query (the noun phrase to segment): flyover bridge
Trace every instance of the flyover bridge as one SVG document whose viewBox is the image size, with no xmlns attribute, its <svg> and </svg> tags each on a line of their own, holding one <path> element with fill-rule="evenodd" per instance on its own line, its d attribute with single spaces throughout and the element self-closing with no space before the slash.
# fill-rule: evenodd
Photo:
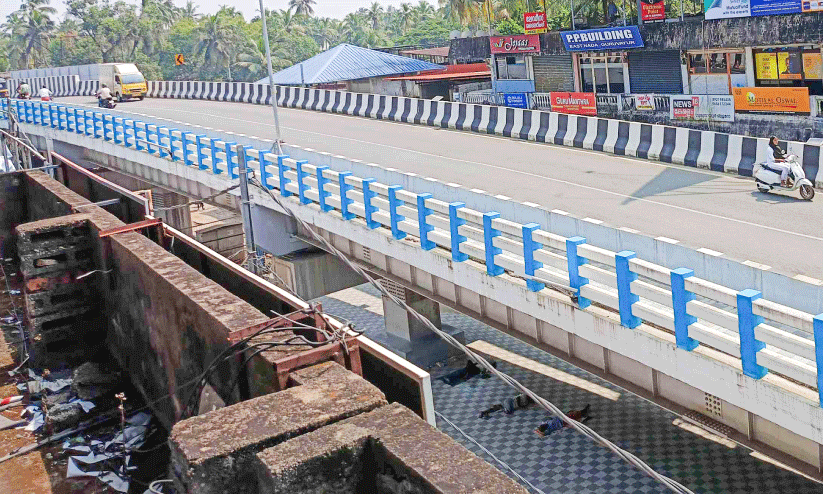
<svg viewBox="0 0 823 494">
<path fill-rule="evenodd" d="M 456 308 L 535 343 L 546 345 L 660 397 L 693 409 L 701 409 L 709 396 L 722 402 L 724 412 L 715 419 L 755 439 L 817 468 L 823 467 L 823 413 L 820 390 L 823 383 L 823 325 L 821 288 L 786 275 L 729 260 L 715 253 L 697 250 L 541 207 L 332 154 L 292 145 L 286 147 L 289 157 L 270 154 L 272 141 L 160 118 L 53 103 L 12 102 L 23 130 L 46 146 L 80 149 L 86 159 L 191 197 L 208 197 L 237 183 L 241 160 L 254 170 L 259 180 L 341 251 L 395 285 Z M 257 244 L 270 252 L 282 247 L 291 230 L 278 204 L 260 190 L 253 192 Z M 237 208 L 236 196 L 222 204 Z M 297 238 L 308 240 L 304 232 L 296 231 Z"/>
</svg>

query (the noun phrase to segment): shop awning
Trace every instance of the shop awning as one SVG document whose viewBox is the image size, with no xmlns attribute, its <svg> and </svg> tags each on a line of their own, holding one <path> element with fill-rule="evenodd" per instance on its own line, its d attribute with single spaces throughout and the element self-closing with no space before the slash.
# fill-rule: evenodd
<svg viewBox="0 0 823 494">
<path fill-rule="evenodd" d="M 408 80 L 420 82 L 443 80 L 483 79 L 492 77 L 488 66 L 484 63 L 477 63 L 475 64 L 467 64 L 451 65 L 445 66 L 446 70 L 432 71 L 426 71 L 415 75 L 387 78 L 390 80 Z"/>
</svg>

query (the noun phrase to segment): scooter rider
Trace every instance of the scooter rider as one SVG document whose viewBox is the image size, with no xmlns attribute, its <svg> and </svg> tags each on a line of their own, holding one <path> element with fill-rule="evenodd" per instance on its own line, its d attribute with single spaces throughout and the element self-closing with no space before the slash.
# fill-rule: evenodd
<svg viewBox="0 0 823 494">
<path fill-rule="evenodd" d="M 781 185 L 786 188 L 788 185 L 787 181 L 790 170 L 790 166 L 786 162 L 787 154 L 779 145 L 779 139 L 775 136 L 771 136 L 769 139 L 769 145 L 771 152 L 767 154 L 767 163 L 769 167 L 781 171 Z"/>
<path fill-rule="evenodd" d="M 111 91 L 106 84 L 102 84 L 100 89 L 97 94 L 99 101 L 99 106 L 107 108 L 114 108 L 115 105 L 112 102 L 113 97 L 112 96 Z"/>
</svg>

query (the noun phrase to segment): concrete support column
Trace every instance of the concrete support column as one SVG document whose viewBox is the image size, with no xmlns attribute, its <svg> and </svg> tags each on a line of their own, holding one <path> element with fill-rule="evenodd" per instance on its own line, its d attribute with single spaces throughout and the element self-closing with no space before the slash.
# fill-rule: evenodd
<svg viewBox="0 0 823 494">
<path fill-rule="evenodd" d="M 386 330 L 390 349 L 420 367 L 427 368 L 460 352 L 447 343 L 402 307 L 384 295 L 382 298 Z M 442 324 L 439 303 L 418 294 L 393 281 L 383 279 L 381 282 L 394 296 L 403 301 L 434 324 L 437 328 L 445 331 L 460 341 L 463 342 L 463 332 Z"/>
<path fill-rule="evenodd" d="M 190 233 L 192 224 L 190 210 L 188 206 L 182 206 L 191 201 L 186 197 L 181 195 L 161 188 L 154 188 L 152 191 L 152 205 L 154 212 L 154 216 L 163 220 L 163 222 L 178 230 Z M 165 209 L 175 206 L 181 206 L 173 209 Z"/>
</svg>

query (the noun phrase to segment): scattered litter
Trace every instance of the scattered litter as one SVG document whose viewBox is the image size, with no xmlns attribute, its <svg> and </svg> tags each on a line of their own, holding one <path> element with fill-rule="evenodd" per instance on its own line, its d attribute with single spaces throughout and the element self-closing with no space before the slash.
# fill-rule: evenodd
<svg viewBox="0 0 823 494">
<path fill-rule="evenodd" d="M 21 294 L 21 291 L 19 290 L 11 289 L 13 290 L 9 290 L 8 293 L 13 296 L 17 296 Z"/>
<path fill-rule="evenodd" d="M 6 397 L 2 399 L 0 399 L 0 406 L 7 405 L 13 403 L 19 402 L 23 399 L 23 395 L 18 395 L 14 396 Z"/>
<path fill-rule="evenodd" d="M 137 468 L 130 465 L 131 457 L 130 450 L 141 447 L 145 441 L 151 419 L 149 414 L 142 412 L 126 419 L 126 426 L 108 441 L 92 440 L 87 443 L 85 439 L 78 437 L 63 442 L 63 449 L 82 454 L 69 457 L 67 477 L 96 477 L 100 480 L 119 492 L 128 492 L 130 481 L 129 471 Z"/>
<path fill-rule="evenodd" d="M 0 322 L 7 325 L 12 325 L 17 324 L 18 320 L 17 317 L 12 315 L 13 316 L 8 316 L 0 318 Z"/>
<path fill-rule="evenodd" d="M 47 379 L 37 375 L 32 369 L 28 369 L 28 373 L 30 381 L 24 384 L 18 384 L 17 388 L 21 391 L 27 391 L 35 396 L 41 393 L 43 389 L 47 390 L 52 393 L 57 393 L 71 385 L 72 381 L 70 377 L 70 371 L 53 372 L 49 374 Z"/>
</svg>

